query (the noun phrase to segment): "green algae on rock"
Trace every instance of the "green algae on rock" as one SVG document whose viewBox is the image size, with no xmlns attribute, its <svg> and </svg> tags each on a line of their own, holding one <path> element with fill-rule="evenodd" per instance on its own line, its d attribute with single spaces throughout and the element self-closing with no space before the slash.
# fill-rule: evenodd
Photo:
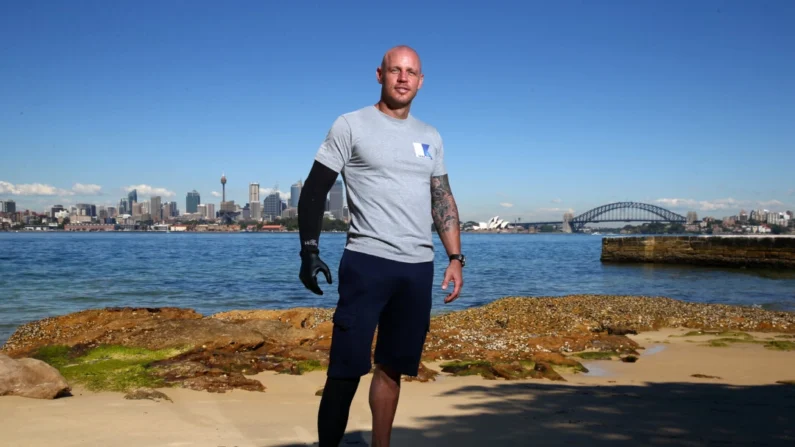
<svg viewBox="0 0 795 447">
<path fill-rule="evenodd" d="M 703 336 L 714 336 L 721 337 L 734 338 L 739 337 L 745 339 L 753 339 L 753 336 L 749 334 L 744 332 L 730 331 L 706 331 L 701 330 L 697 331 L 691 331 L 681 335 L 672 335 L 672 337 L 680 337 Z"/>
<path fill-rule="evenodd" d="M 472 361 L 454 361 L 445 363 L 440 365 L 443 372 L 449 373 L 455 376 L 464 376 L 479 375 L 488 380 L 494 380 L 498 378 L 502 378 L 508 380 L 515 380 L 530 377 L 534 375 L 532 370 L 527 369 L 519 362 L 501 362 L 495 363 L 479 360 Z"/>
<path fill-rule="evenodd" d="M 293 363 L 291 368 L 280 371 L 280 373 L 287 373 L 295 375 L 302 375 L 302 374 L 318 370 L 323 370 L 327 368 L 320 361 L 316 360 L 301 360 Z"/>
<path fill-rule="evenodd" d="M 440 365 L 443 372 L 449 373 L 455 376 L 464 376 L 479 375 L 486 379 L 493 380 L 500 378 L 507 380 L 517 380 L 529 378 L 538 379 L 546 378 L 550 380 L 565 381 L 556 369 L 571 373 L 588 372 L 586 368 L 573 359 L 569 362 L 556 360 L 551 357 L 550 361 L 542 360 L 532 360 L 502 361 L 492 362 L 480 360 L 460 360 L 444 363 Z M 556 362 L 554 367 L 552 362 Z"/>
<path fill-rule="evenodd" d="M 610 360 L 620 357 L 618 353 L 610 351 L 588 351 L 572 354 L 575 356 L 581 358 L 585 360 Z"/>
<path fill-rule="evenodd" d="M 154 374 L 150 364 L 181 354 L 181 349 L 173 348 L 156 350 L 112 345 L 102 345 L 87 350 L 78 346 L 72 348 L 56 345 L 41 348 L 32 356 L 49 364 L 57 369 L 70 384 L 80 384 L 92 391 L 113 391 L 124 392 L 139 388 L 154 388 L 168 386 L 161 378 Z"/>
<path fill-rule="evenodd" d="M 774 341 L 769 341 L 764 344 L 764 347 L 772 350 L 789 351 L 795 351 L 795 342 L 789 341 L 784 341 L 776 340 Z"/>
<path fill-rule="evenodd" d="M 123 369 L 132 382 L 145 379 L 154 383 L 223 392 L 230 389 L 264 390 L 263 383 L 243 376 L 269 371 L 296 375 L 325 368 L 328 363 L 333 325 L 333 309 L 310 309 L 232 311 L 207 317 L 189 309 L 167 308 L 106 308 L 75 313 L 28 323 L 20 327 L 1 350 L 17 359 L 35 353 L 66 369 L 66 364 L 74 371 L 90 366 Z M 505 297 L 483 306 L 433 316 L 423 353 L 422 361 L 485 361 L 456 372 L 498 378 L 541 377 L 536 367 L 539 358 L 562 372 L 585 372 L 580 363 L 564 364 L 577 359 L 613 359 L 638 355 L 639 343 L 625 335 L 667 327 L 700 330 L 686 334 L 686 342 L 710 343 L 717 346 L 733 343 L 758 343 L 769 349 L 790 350 L 789 343 L 770 343 L 788 338 L 756 340 L 741 331 L 795 333 L 795 314 L 736 306 L 690 303 L 659 297 L 574 295 L 563 297 Z M 79 360 L 99 345 L 124 346 L 154 350 L 179 349 L 168 359 L 158 356 L 139 365 L 126 365 L 121 358 L 105 358 L 93 365 L 81 365 Z M 429 370 L 427 375 L 406 380 L 429 380 L 439 373 Z M 549 354 L 565 357 L 562 365 L 555 359 L 542 357 Z"/>
<path fill-rule="evenodd" d="M 495 379 L 496 376 L 492 370 L 492 366 L 491 362 L 480 360 L 476 360 L 474 361 L 453 361 L 444 363 L 440 365 L 442 372 L 449 373 L 458 376 L 481 375 L 488 379 Z"/>
</svg>

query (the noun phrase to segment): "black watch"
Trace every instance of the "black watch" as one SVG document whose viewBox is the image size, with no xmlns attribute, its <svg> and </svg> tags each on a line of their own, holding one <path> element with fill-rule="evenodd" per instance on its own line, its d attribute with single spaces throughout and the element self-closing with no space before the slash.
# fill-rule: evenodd
<svg viewBox="0 0 795 447">
<path fill-rule="evenodd" d="M 462 267 L 465 266 L 466 262 L 466 259 L 464 255 L 462 254 L 454 254 L 449 256 L 449 260 L 451 261 L 453 260 L 457 260 L 461 262 Z"/>
</svg>

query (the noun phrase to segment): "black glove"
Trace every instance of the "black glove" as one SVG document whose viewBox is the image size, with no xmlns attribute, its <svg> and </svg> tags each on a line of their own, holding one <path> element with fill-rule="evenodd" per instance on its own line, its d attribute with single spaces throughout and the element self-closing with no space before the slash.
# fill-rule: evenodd
<svg viewBox="0 0 795 447">
<path fill-rule="evenodd" d="M 302 251 L 301 256 L 302 262 L 299 277 L 306 288 L 319 295 L 323 295 L 323 292 L 318 285 L 316 274 L 321 271 L 325 276 L 328 284 L 332 283 L 331 273 L 327 265 L 319 258 L 319 253 L 315 251 Z"/>
</svg>

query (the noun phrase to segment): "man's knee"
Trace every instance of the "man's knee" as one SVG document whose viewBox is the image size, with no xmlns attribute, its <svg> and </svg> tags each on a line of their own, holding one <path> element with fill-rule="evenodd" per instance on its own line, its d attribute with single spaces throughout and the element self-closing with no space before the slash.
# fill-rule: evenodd
<svg viewBox="0 0 795 447">
<path fill-rule="evenodd" d="M 400 382 L 401 375 L 400 371 L 393 367 L 389 365 L 383 364 L 376 364 L 375 367 L 376 371 L 375 372 L 383 375 L 399 386 Z"/>
</svg>

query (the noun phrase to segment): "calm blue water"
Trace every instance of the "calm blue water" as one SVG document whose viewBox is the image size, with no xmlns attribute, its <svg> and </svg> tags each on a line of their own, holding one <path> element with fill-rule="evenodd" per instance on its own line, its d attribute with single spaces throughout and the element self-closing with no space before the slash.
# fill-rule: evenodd
<svg viewBox="0 0 795 447">
<path fill-rule="evenodd" d="M 85 309 L 109 306 L 173 306 L 194 308 L 203 315 L 233 309 L 286 308 L 300 306 L 332 307 L 336 304 L 337 268 L 345 239 L 343 233 L 327 233 L 320 236 L 323 259 L 332 267 L 335 283 L 330 286 L 321 281 L 325 294 L 317 296 L 304 289 L 297 277 L 299 268 L 297 233 L 264 234 L 66 233 L 0 233 L 0 343 L 4 342 L 17 326 L 28 321 Z M 468 255 L 463 295 L 452 304 L 444 305 L 442 301 L 447 292 L 440 288 L 447 261 L 441 242 L 436 238 L 437 254 L 435 312 L 481 305 L 504 295 L 557 296 L 569 294 L 626 294 L 664 296 L 698 302 L 758 305 L 774 309 L 795 310 L 795 273 L 735 270 L 680 266 L 604 265 L 600 262 L 601 237 L 586 235 L 546 235 L 462 234 L 463 251 Z"/>
</svg>

